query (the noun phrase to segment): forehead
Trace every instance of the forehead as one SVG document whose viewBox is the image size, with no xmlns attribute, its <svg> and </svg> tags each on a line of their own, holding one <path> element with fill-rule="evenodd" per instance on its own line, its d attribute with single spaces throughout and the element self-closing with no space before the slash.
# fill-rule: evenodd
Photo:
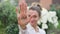
<svg viewBox="0 0 60 34">
<path fill-rule="evenodd" d="M 30 10 L 29 9 L 28 14 L 33 15 L 38 15 L 37 11 L 35 10 Z"/>
</svg>

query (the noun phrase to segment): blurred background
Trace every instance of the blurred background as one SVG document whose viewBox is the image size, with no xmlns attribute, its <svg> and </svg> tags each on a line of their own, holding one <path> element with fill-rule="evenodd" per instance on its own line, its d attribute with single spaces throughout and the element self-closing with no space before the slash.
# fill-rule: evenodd
<svg viewBox="0 0 60 34">
<path fill-rule="evenodd" d="M 18 5 L 18 0 L 0 0 L 0 34 L 18 34 L 19 30 L 18 28 L 18 24 L 16 14 L 16 8 Z M 50 15 L 52 14 L 52 15 L 55 14 L 56 17 L 57 15 L 57 18 L 52 17 L 54 18 L 51 17 L 52 21 L 50 21 L 53 23 L 49 23 L 49 21 L 46 22 L 48 27 L 49 28 L 45 29 L 47 34 L 60 34 L 60 0 L 26 0 L 27 5 L 29 6 L 34 2 L 39 2 L 41 6 L 41 7 L 45 8 L 48 12 Z M 55 23 L 52 22 L 53 20 L 55 22 L 55 19 L 57 23 L 58 22 L 57 26 L 55 28 Z M 50 10 L 51 11 L 50 14 L 49 12 Z M 53 12 L 55 12 L 57 13 L 53 13 L 52 13 Z M 49 16 L 48 18 L 50 18 Z M 47 17 L 47 16 L 46 15 L 46 17 Z M 40 25 L 39 24 L 39 26 L 40 26 Z"/>
</svg>

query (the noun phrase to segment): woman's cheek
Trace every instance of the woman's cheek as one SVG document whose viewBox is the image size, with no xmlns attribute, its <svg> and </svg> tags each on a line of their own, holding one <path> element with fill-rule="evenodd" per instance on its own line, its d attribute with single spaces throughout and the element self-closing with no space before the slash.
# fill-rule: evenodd
<svg viewBox="0 0 60 34">
<path fill-rule="evenodd" d="M 30 22 L 32 23 L 36 23 L 38 21 L 35 19 L 31 19 Z"/>
</svg>

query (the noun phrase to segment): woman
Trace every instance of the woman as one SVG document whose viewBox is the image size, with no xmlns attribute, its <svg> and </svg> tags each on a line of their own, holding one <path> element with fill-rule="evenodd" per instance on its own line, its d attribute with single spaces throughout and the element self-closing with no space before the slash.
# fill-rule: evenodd
<svg viewBox="0 0 60 34">
<path fill-rule="evenodd" d="M 25 1 L 26 0 L 21 0 L 20 4 L 19 2 L 20 9 L 20 13 L 18 13 L 18 9 L 16 9 L 17 16 L 18 20 L 19 28 L 19 34 L 46 34 L 44 30 L 39 28 L 37 24 L 37 22 L 40 18 L 41 16 L 41 12 L 40 11 L 42 10 L 40 6 L 38 5 L 33 6 L 28 9 L 30 10 L 27 10 L 27 5 Z"/>
</svg>

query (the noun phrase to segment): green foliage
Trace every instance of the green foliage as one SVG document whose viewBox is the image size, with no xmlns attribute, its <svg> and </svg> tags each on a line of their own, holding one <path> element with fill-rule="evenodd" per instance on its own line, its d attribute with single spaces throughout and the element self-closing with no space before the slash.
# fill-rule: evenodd
<svg viewBox="0 0 60 34">
<path fill-rule="evenodd" d="M 58 28 L 60 31 L 60 20 L 58 21 L 59 23 Z"/>
<path fill-rule="evenodd" d="M 50 11 L 56 11 L 58 19 L 58 23 L 59 23 L 56 29 L 53 25 L 54 24 L 48 23 L 48 27 L 49 27 L 47 32 L 49 33 L 47 34 L 58 34 L 59 31 L 60 33 L 60 5 L 56 4 L 52 4 L 54 5 L 51 5 Z"/>
<path fill-rule="evenodd" d="M 11 25 L 7 26 L 6 30 L 6 34 L 18 34 L 19 30 L 18 32 L 18 28 L 17 24 L 9 24 Z"/>
<path fill-rule="evenodd" d="M 10 2 L 2 2 L 4 3 L 0 3 L 0 19 L 2 25 L 3 23 L 3 25 L 5 28 L 4 27 L 6 34 L 18 34 L 18 26 L 16 14 L 16 10 L 15 5 L 14 7 L 11 3 L 10 5 Z"/>
<path fill-rule="evenodd" d="M 56 11 L 58 18 L 59 20 L 60 18 L 60 5 L 52 4 L 54 5 L 51 5 L 50 11 Z"/>
<path fill-rule="evenodd" d="M 12 21 L 12 23 L 16 21 L 15 7 L 11 5 L 10 4 L 10 3 L 5 2 L 4 4 L 3 2 L 1 6 L 0 9 L 1 7 L 0 12 L 0 16 L 1 22 L 5 24 L 5 25 L 9 24 L 9 20 L 11 24 Z"/>
<path fill-rule="evenodd" d="M 50 11 L 55 11 L 56 9 L 56 5 L 54 4 L 50 6 Z"/>
<path fill-rule="evenodd" d="M 56 10 L 59 21 L 60 19 L 60 8 Z"/>
</svg>

